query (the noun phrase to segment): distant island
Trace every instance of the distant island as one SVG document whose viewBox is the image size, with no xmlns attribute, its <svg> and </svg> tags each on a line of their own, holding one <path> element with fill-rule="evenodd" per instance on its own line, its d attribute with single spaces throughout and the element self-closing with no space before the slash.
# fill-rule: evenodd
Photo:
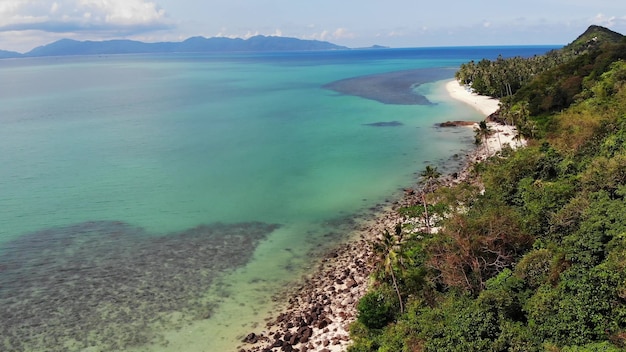
<svg viewBox="0 0 626 352">
<path fill-rule="evenodd" d="M 349 48 L 323 41 L 313 40 L 303 40 L 295 38 L 258 35 L 247 39 L 216 37 L 209 38 L 201 37 L 193 37 L 181 42 L 170 42 L 148 43 L 130 40 L 84 41 L 79 41 L 68 39 L 63 39 L 50 44 L 38 47 L 24 54 L 16 52 L 0 50 L 0 59 L 7 58 L 58 56 L 94 55 L 113 54 L 136 54 L 159 53 L 181 53 L 232 52 L 295 51 L 344 50 Z"/>
</svg>

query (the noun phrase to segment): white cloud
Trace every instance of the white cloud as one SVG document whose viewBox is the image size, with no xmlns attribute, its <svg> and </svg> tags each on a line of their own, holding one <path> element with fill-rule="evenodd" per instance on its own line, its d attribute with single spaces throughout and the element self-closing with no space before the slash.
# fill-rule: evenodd
<svg viewBox="0 0 626 352">
<path fill-rule="evenodd" d="M 601 13 L 598 13 L 594 18 L 590 20 L 590 24 L 591 23 L 607 27 L 614 27 L 618 26 L 622 27 L 622 26 L 626 25 L 626 16 L 621 17 L 613 16 L 607 16 Z"/>
<path fill-rule="evenodd" d="M 31 31 L 27 30 L 25 31 L 0 31 L 0 49 L 16 51 L 24 53 L 29 51 L 35 47 L 40 45 L 44 45 L 57 40 L 65 38 L 80 39 L 71 34 L 49 33 L 44 33 L 40 31 Z"/>
<path fill-rule="evenodd" d="M 171 23 L 166 14 L 156 3 L 148 0 L 3 0 L 0 4 L 0 31 L 18 31 L 37 30 L 47 32 L 65 33 L 85 31 L 108 32 L 123 34 L 129 34 L 170 27 Z"/>
<path fill-rule="evenodd" d="M 393 31 L 391 31 L 387 33 L 387 37 L 402 37 L 406 35 L 403 31 L 391 30 Z"/>
<path fill-rule="evenodd" d="M 219 32 L 211 36 L 216 37 L 235 39 L 249 39 L 253 37 L 261 35 L 268 36 L 282 37 L 283 35 L 282 30 L 278 29 L 271 33 L 266 32 L 264 33 L 257 30 L 253 31 L 249 30 L 244 33 L 243 32 L 237 33 L 230 33 L 227 28 L 221 28 Z"/>
<path fill-rule="evenodd" d="M 224 27 L 220 28 L 218 32 L 212 35 L 216 37 L 237 38 L 248 39 L 255 36 L 261 35 L 279 37 L 291 37 L 309 40 L 331 41 L 340 40 L 347 40 L 357 38 L 356 34 L 344 28 L 340 27 L 332 30 L 320 29 L 318 31 L 314 31 L 316 26 L 312 25 L 308 25 L 297 28 L 276 28 L 272 29 L 268 27 L 263 30 L 241 29 L 237 30 Z"/>
<path fill-rule="evenodd" d="M 340 27 L 332 31 L 328 30 L 323 30 L 320 32 L 316 32 L 305 35 L 299 36 L 303 39 L 310 39 L 324 41 L 329 41 L 347 39 L 353 39 L 357 37 L 355 33 L 350 31 L 345 28 Z"/>
<path fill-rule="evenodd" d="M 149 25 L 160 21 L 165 18 L 165 11 L 157 7 L 156 3 L 140 0 L 79 0 L 79 12 L 87 11 L 91 13 L 96 13 L 101 15 L 106 23 L 117 25 L 133 25 L 144 24 Z"/>
<path fill-rule="evenodd" d="M 328 30 L 323 30 L 320 34 L 315 33 L 309 36 L 311 40 L 312 39 L 313 39 L 325 41 L 329 39 L 330 32 L 326 31 Z"/>
<path fill-rule="evenodd" d="M 244 39 L 248 39 L 252 37 L 260 35 L 259 31 L 249 31 L 241 37 Z M 238 38 L 238 36 L 234 35 L 230 35 L 229 38 Z"/>
<path fill-rule="evenodd" d="M 337 28 L 333 33 L 332 38 L 335 39 L 351 39 L 355 38 L 355 34 L 351 32 L 344 28 Z"/>
</svg>

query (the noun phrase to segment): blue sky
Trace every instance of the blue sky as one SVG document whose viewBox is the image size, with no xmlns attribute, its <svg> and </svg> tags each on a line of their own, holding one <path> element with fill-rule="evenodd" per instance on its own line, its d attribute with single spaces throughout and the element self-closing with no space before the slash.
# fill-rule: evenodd
<svg viewBox="0 0 626 352">
<path fill-rule="evenodd" d="M 0 0 L 0 49 L 24 52 L 38 46 L 63 38 L 82 40 L 101 40 L 125 38 L 146 41 L 177 41 L 199 35 L 207 37 L 220 36 L 245 38 L 259 34 L 323 40 L 351 47 L 370 46 L 376 44 L 394 47 L 530 44 L 567 44 L 592 24 L 602 25 L 621 33 L 626 34 L 626 6 L 619 0 L 527 0 L 521 1 L 499 0 L 434 0 L 428 1 L 408 0 L 127 0 Z"/>
</svg>

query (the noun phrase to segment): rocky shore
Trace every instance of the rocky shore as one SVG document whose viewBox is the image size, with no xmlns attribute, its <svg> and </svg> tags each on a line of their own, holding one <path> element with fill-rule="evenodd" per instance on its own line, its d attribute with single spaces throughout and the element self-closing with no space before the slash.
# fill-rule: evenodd
<svg viewBox="0 0 626 352">
<path fill-rule="evenodd" d="M 373 255 L 372 244 L 386 230 L 393 230 L 396 225 L 406 220 L 396 210 L 400 208 L 422 203 L 419 190 L 406 189 L 401 200 L 382 205 L 374 218 L 361 223 L 351 236 L 351 240 L 327 253 L 323 257 L 307 277 L 293 289 L 287 291 L 276 300 L 285 300 L 289 304 L 274 317 L 266 319 L 266 326 L 259 331 L 251 332 L 243 338 L 241 344 L 238 348 L 238 352 L 292 352 L 334 352 L 345 351 L 350 343 L 349 334 L 349 325 L 356 320 L 358 300 L 368 291 L 373 264 L 371 259 Z M 441 180 L 441 184 L 448 185 L 459 182 L 467 177 L 469 168 L 473 163 L 481 161 L 501 150 L 507 144 L 513 148 L 523 145 L 523 140 L 515 141 L 516 132 L 514 128 L 489 121 L 489 127 L 493 133 L 486 141 L 471 153 L 466 155 L 467 164 L 460 173 L 447 176 Z M 478 109 L 486 116 L 493 114 L 497 109 L 493 99 L 478 96 L 466 90 L 457 88 L 458 83 L 452 82 L 447 85 L 451 96 Z M 450 123 L 450 127 L 463 128 L 478 128 L 478 123 L 455 121 Z"/>
<path fill-rule="evenodd" d="M 238 350 L 242 352 L 294 351 L 307 352 L 315 351 L 326 352 L 345 351 L 350 342 L 349 335 L 349 326 L 356 318 L 356 306 L 360 298 L 366 293 L 369 286 L 369 277 L 373 267 L 371 259 L 372 255 L 372 242 L 386 229 L 392 229 L 404 219 L 396 212 L 398 208 L 418 203 L 420 199 L 418 193 L 407 189 L 402 200 L 381 206 L 379 214 L 373 219 L 363 223 L 354 232 L 351 240 L 326 254 L 302 283 L 290 292 L 286 292 L 283 299 L 289 302 L 287 307 L 275 317 L 268 319 L 264 330 L 249 333 L 243 340 Z"/>
</svg>

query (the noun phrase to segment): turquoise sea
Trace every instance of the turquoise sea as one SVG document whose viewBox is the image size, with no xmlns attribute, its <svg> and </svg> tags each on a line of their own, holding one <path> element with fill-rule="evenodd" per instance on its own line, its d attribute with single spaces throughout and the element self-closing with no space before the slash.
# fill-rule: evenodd
<svg viewBox="0 0 626 352">
<path fill-rule="evenodd" d="M 434 124 L 449 120 L 480 120 L 478 112 L 448 98 L 444 86 L 462 62 L 506 56 L 543 54 L 550 46 L 395 49 L 276 53 L 127 55 L 0 60 L 0 347 L 1 351 L 233 351 L 244 334 L 260 327 L 273 306 L 272 296 L 303 274 L 315 259 L 311 251 L 346 240 L 357 219 L 366 218 L 377 206 L 401 196 L 403 187 L 410 187 L 417 182 L 416 174 L 429 164 L 452 173 L 473 143 L 471 129 L 439 129 Z"/>
</svg>

